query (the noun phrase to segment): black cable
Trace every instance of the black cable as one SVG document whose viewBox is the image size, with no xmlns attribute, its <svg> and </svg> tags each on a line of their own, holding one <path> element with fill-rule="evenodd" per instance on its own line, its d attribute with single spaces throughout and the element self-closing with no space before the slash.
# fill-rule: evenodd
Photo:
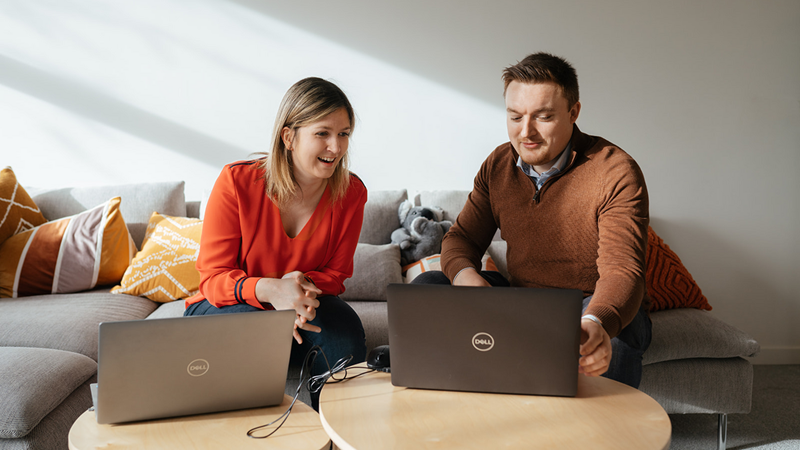
<svg viewBox="0 0 800 450">
<path fill-rule="evenodd" d="M 299 383 L 291 403 L 286 411 L 280 416 L 272 422 L 250 429 L 247 433 L 248 437 L 256 439 L 266 439 L 278 431 L 288 418 L 297 400 L 302 389 L 303 385 L 307 383 L 307 390 L 311 393 L 315 393 L 321 390 L 329 378 L 333 380 L 332 384 L 359 377 L 366 374 L 374 371 L 374 369 L 367 370 L 351 377 L 347 377 L 347 371 L 346 366 L 353 359 L 352 355 L 339 359 L 332 368 L 323 350 L 318 346 L 314 346 L 307 353 L 301 366 L 300 379 Z M 311 369 L 320 353 L 323 357 L 328 370 L 320 375 L 312 376 Z M 255 436 L 254 433 L 259 430 L 273 425 L 280 420 L 280 424 L 268 434 L 263 436 Z M 333 376 L 340 371 L 344 371 L 344 377 L 338 378 Z M 304 384 L 304 374 L 308 371 L 308 380 Z"/>
</svg>

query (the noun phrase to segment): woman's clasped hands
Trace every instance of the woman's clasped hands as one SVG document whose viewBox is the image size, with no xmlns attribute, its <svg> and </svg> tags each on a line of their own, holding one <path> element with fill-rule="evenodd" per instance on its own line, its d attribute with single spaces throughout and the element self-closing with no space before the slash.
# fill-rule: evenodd
<svg viewBox="0 0 800 450">
<path fill-rule="evenodd" d="M 281 278 L 261 278 L 256 285 L 256 296 L 261 303 L 269 303 L 277 310 L 287 310 L 292 309 L 296 311 L 297 315 L 295 322 L 293 334 L 296 341 L 301 344 L 303 340 L 298 331 L 300 329 L 318 333 L 322 329 L 307 322 L 314 320 L 319 302 L 316 297 L 322 294 L 321 290 L 310 281 L 306 279 L 303 273 L 299 271 L 294 271 L 286 274 Z"/>
</svg>

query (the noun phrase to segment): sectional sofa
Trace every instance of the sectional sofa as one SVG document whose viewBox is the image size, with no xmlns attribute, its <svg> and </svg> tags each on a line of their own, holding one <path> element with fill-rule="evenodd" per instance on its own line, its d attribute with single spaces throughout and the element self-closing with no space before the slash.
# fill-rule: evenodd
<svg viewBox="0 0 800 450">
<path fill-rule="evenodd" d="M 183 301 L 160 303 L 144 297 L 109 292 L 112 284 L 72 293 L 38 295 L 15 298 L 0 298 L 0 449 L 66 449 L 69 429 L 74 420 L 91 406 L 89 384 L 96 381 L 98 323 L 106 321 L 164 318 L 183 315 Z M 731 413 L 747 413 L 751 408 L 752 367 L 745 358 L 758 352 L 758 344 L 750 337 L 706 312 L 691 307 L 653 312 L 653 343 L 646 355 L 641 389 L 657 400 L 668 413 L 703 413 L 720 415 L 721 441 L 724 445 L 724 418 Z M 390 234 L 398 227 L 397 208 L 409 196 L 405 190 L 370 192 L 360 240 L 355 256 L 355 274 L 346 283 L 347 290 L 342 297 L 349 302 L 360 316 L 365 327 L 368 349 L 388 342 L 386 287 L 389 283 L 402 283 L 399 247 L 390 244 Z M 39 192 L 29 189 L 32 198 L 48 221 L 79 213 L 118 196 L 121 200 L 120 211 L 134 242 L 140 250 L 148 222 L 154 211 L 174 217 L 200 217 L 201 203 L 184 201 L 183 182 L 172 182 L 86 188 L 69 188 Z M 435 191 L 419 193 L 414 199 L 417 204 L 443 207 L 446 219 L 454 220 L 466 200 L 467 191 Z M 488 252 L 501 272 L 505 272 L 505 243 L 498 235 Z M 286 392 L 294 391 L 297 382 L 298 368 L 290 368 Z"/>
</svg>

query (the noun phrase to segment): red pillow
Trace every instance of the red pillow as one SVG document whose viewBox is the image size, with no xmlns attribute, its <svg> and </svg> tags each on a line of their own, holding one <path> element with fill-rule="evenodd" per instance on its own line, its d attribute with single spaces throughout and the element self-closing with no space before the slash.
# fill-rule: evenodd
<svg viewBox="0 0 800 450">
<path fill-rule="evenodd" d="M 712 308 L 691 275 L 682 263 L 680 259 L 649 226 L 648 231 L 648 246 L 646 258 L 646 286 L 652 302 L 650 311 L 654 311 L 678 308 L 696 308 L 710 311 Z"/>
</svg>

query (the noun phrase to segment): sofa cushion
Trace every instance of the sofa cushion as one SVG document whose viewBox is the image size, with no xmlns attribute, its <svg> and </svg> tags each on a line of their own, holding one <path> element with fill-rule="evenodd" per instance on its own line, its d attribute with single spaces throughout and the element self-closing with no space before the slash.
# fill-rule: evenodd
<svg viewBox="0 0 800 450">
<path fill-rule="evenodd" d="M 422 191 L 418 193 L 415 199 L 416 206 L 437 206 L 443 209 L 444 215 L 444 220 L 448 220 L 454 222 L 466 203 L 470 191 L 452 190 L 441 190 L 437 191 Z"/>
<path fill-rule="evenodd" d="M 50 220 L 77 214 L 106 200 L 113 197 L 122 197 L 121 210 L 136 245 L 140 248 L 145 234 L 147 225 L 153 212 L 157 211 L 164 214 L 186 217 L 186 210 L 184 192 L 184 181 L 175 182 L 146 183 L 110 186 L 64 188 L 41 192 L 33 195 L 33 199 L 40 208 L 45 217 Z"/>
<path fill-rule="evenodd" d="M 146 319 L 172 318 L 177 317 L 182 317 L 184 313 L 185 309 L 185 303 L 182 301 L 176 301 L 162 304 L 153 312 Z"/>
<path fill-rule="evenodd" d="M 13 171 L 9 166 L 0 171 L 0 244 L 8 238 L 18 233 L 32 228 L 46 222 L 45 218 L 38 207 L 26 191 L 19 183 Z"/>
<path fill-rule="evenodd" d="M 368 200 L 365 205 L 363 222 L 359 242 L 374 245 L 387 244 L 391 242 L 391 233 L 395 230 L 400 227 L 398 212 L 399 205 L 408 198 L 406 190 L 387 190 L 385 191 L 373 191 L 368 193 Z"/>
<path fill-rule="evenodd" d="M 386 301 L 386 286 L 391 283 L 402 283 L 399 246 L 395 244 L 375 245 L 359 243 L 354 256 L 354 276 L 344 281 L 345 291 L 340 298 L 347 300 L 363 300 Z"/>
<path fill-rule="evenodd" d="M 648 237 L 646 261 L 646 283 L 648 293 L 652 301 L 650 310 L 653 311 L 676 308 L 697 308 L 705 310 L 712 309 L 699 287 L 678 256 L 655 232 L 652 227 L 648 227 Z"/>
<path fill-rule="evenodd" d="M 388 323 L 387 302 L 382 302 L 350 301 L 348 303 L 358 315 L 361 320 L 365 331 L 366 347 L 368 352 L 378 345 L 389 345 L 388 334 Z"/>
<path fill-rule="evenodd" d="M 47 415 L 97 371 L 97 363 L 86 356 L 66 351 L 38 348 L 0 347 L 0 394 L 0 438 L 11 439 L 25 436 Z"/>
<path fill-rule="evenodd" d="M 0 253 L 4 256 L 0 262 L 0 297 L 19 297 L 40 294 L 77 292 L 91 289 L 98 285 L 112 284 L 119 281 L 136 251 L 119 209 L 120 199 L 116 197 L 91 209 L 76 215 L 48 222 L 32 229 L 15 235 L 0 244 Z"/>
<path fill-rule="evenodd" d="M 643 367 L 641 383 L 639 389 L 657 401 L 668 414 L 730 414 L 750 412 L 751 407 L 753 376 L 753 367 L 749 362 L 741 358 L 696 358 L 661 362 Z"/>
<path fill-rule="evenodd" d="M 652 340 L 649 349 L 644 353 L 643 360 L 644 365 L 665 361 L 695 358 L 725 358 L 754 356 L 760 349 L 759 344 L 744 332 L 714 317 L 711 313 L 693 308 L 683 308 L 654 312 L 650 314 L 652 322 Z"/>
<path fill-rule="evenodd" d="M 147 233 L 142 244 L 142 250 L 137 253 L 125 272 L 119 285 L 113 288 L 110 292 L 142 296 L 158 302 L 168 302 L 188 297 L 198 292 L 200 279 L 199 273 L 195 266 L 200 246 L 202 223 L 201 219 L 171 216 L 154 212 L 150 220 Z"/>
<path fill-rule="evenodd" d="M 15 299 L 0 299 L 0 346 L 51 348 L 79 353 L 96 360 L 98 347 L 98 326 L 100 322 L 143 319 L 156 309 L 157 304 L 145 298 L 120 294 L 111 294 L 106 289 L 73 294 L 42 295 Z"/>
</svg>

